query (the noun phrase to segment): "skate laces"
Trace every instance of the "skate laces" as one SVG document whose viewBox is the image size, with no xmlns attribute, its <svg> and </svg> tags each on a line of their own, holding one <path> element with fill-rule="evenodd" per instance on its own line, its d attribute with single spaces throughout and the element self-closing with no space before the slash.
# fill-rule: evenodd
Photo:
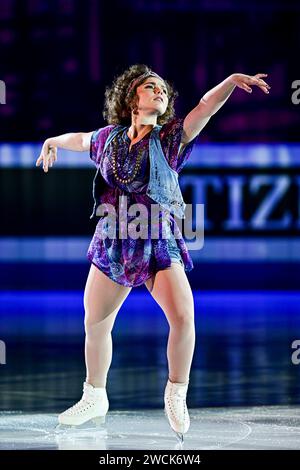
<svg viewBox="0 0 300 470">
<path fill-rule="evenodd" d="M 67 410 L 68 413 L 81 412 L 87 408 L 91 405 L 95 403 L 95 401 L 99 400 L 99 398 L 95 393 L 94 395 L 92 390 L 85 388 L 83 390 L 83 395 L 81 399 L 75 404 Z"/>
<path fill-rule="evenodd" d="M 186 396 L 189 382 L 183 383 L 178 383 L 169 381 L 166 391 L 165 396 L 165 412 L 171 426 L 174 431 L 179 432 L 186 432 L 189 426 L 190 421 L 189 416 L 188 410 L 186 402 Z"/>
<path fill-rule="evenodd" d="M 70 412 L 82 411 L 94 402 L 95 401 L 90 398 L 86 398 L 83 396 L 80 400 L 79 402 L 78 402 L 70 408 Z"/>
<path fill-rule="evenodd" d="M 171 408 L 173 415 L 173 419 L 177 414 L 177 418 L 182 419 L 187 419 L 188 412 L 187 408 L 186 399 L 186 394 L 187 388 L 185 387 L 172 387 L 166 395 L 167 403 L 167 407 Z"/>
</svg>

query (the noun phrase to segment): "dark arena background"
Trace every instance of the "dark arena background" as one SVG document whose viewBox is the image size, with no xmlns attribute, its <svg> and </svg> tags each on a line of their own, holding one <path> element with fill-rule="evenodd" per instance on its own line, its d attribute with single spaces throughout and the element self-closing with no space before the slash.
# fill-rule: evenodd
<svg viewBox="0 0 300 470">
<path fill-rule="evenodd" d="M 0 450 L 39 449 L 149 450 L 176 449 L 178 444 L 163 413 L 163 393 L 168 374 L 166 353 L 168 330 L 167 318 L 144 285 L 133 289 L 118 314 L 113 331 L 113 357 L 107 384 L 110 407 L 106 423 L 92 432 L 88 429 L 57 432 L 57 415 L 80 399 L 85 374 L 83 291 L 90 266 L 86 253 L 95 229 L 96 221 L 90 219 L 93 205 L 92 188 L 95 166 L 88 153 L 58 149 L 58 162 L 46 173 L 35 165 L 45 139 L 68 132 L 89 132 L 107 125 L 102 116 L 105 90 L 116 76 L 132 64 L 146 64 L 174 85 L 179 94 L 175 104 L 176 116 L 183 117 L 195 107 L 205 93 L 233 73 L 253 74 L 268 73 L 267 81 L 271 88 L 268 96 L 255 86 L 251 95 L 238 87 L 200 133 L 189 159 L 178 179 L 186 204 L 204 204 L 204 246 L 198 250 L 189 250 L 195 267 L 187 275 L 194 295 L 196 340 L 187 401 L 192 423 L 184 441 L 184 449 L 217 450 L 300 449 L 300 141 L 299 137 L 300 89 L 299 51 L 300 27 L 300 2 L 261 1 L 143 0 L 122 1 L 70 0 L 0 0 L 0 202 L 1 221 L 0 256 Z"/>
</svg>

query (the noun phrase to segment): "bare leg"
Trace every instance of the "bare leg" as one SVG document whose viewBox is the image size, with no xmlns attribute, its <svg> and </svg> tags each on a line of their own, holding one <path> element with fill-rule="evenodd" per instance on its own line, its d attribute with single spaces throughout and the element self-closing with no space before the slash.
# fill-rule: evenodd
<svg viewBox="0 0 300 470">
<path fill-rule="evenodd" d="M 195 343 L 194 310 L 194 301 L 190 285 L 187 278 L 183 267 L 177 263 L 171 263 L 171 267 L 157 272 L 155 276 L 146 282 L 146 286 L 165 314 L 170 327 L 167 348 L 167 352 L 169 371 L 169 379 L 173 382 L 187 382 L 189 378 Z"/>
<path fill-rule="evenodd" d="M 120 308 L 132 288 L 120 285 L 110 279 L 95 266 L 91 265 L 84 292 L 85 324 L 85 334 L 86 332 L 85 345 L 86 381 L 95 387 L 105 387 L 108 373 L 112 358 L 112 337 L 111 333 L 115 319 Z"/>
</svg>

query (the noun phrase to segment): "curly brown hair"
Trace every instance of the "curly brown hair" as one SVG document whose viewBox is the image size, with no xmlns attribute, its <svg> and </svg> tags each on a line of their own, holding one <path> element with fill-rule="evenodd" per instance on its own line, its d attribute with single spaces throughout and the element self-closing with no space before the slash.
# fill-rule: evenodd
<svg viewBox="0 0 300 470">
<path fill-rule="evenodd" d="M 131 124 L 131 113 L 135 108 L 137 104 L 137 98 L 136 89 L 145 79 L 137 82 L 128 95 L 127 93 L 127 89 L 130 82 L 146 72 L 153 70 L 144 64 L 135 64 L 126 69 L 123 73 L 114 78 L 112 85 L 105 88 L 105 97 L 103 115 L 108 124 L 118 124 L 126 126 Z M 167 88 L 168 98 L 168 106 L 164 114 L 157 117 L 157 124 L 162 125 L 166 123 L 175 117 L 174 102 L 178 95 L 172 84 L 166 80 L 164 80 Z"/>
</svg>

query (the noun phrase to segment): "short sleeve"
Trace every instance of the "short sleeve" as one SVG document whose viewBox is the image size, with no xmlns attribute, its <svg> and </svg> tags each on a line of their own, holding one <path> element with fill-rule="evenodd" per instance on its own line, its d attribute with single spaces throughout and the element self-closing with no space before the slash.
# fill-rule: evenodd
<svg viewBox="0 0 300 470">
<path fill-rule="evenodd" d="M 104 148 L 105 143 L 108 137 L 110 132 L 115 126 L 116 125 L 109 125 L 102 128 L 100 128 L 92 133 L 90 144 L 90 157 L 94 162 L 97 166 L 99 164 L 102 152 Z"/>
<path fill-rule="evenodd" d="M 163 125 L 160 131 L 160 138 L 163 150 L 166 157 L 171 168 L 179 173 L 185 165 L 193 149 L 194 145 L 197 141 L 199 137 L 199 134 L 194 137 L 191 141 L 182 148 L 181 147 L 180 155 L 178 155 L 180 144 L 182 139 L 184 118 L 174 118 L 167 123 Z"/>
</svg>

